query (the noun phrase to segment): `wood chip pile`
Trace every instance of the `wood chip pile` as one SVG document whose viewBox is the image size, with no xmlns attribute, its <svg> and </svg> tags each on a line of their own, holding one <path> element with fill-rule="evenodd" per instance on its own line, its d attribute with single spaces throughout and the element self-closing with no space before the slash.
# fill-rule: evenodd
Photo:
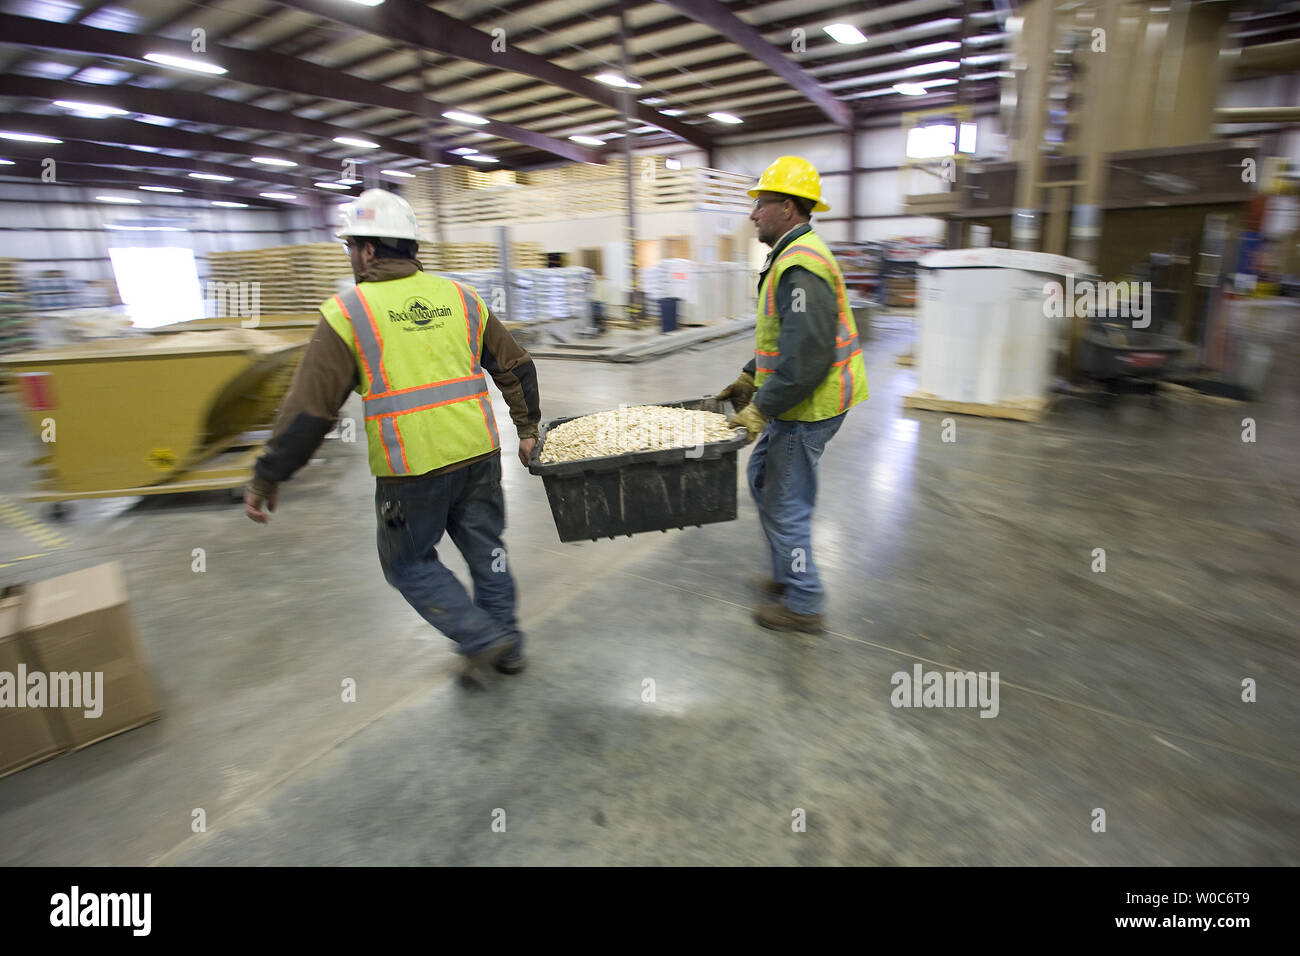
<svg viewBox="0 0 1300 956">
<path fill-rule="evenodd" d="M 566 422 L 547 432 L 540 459 L 541 463 L 556 463 L 623 454 L 628 452 L 688 448 L 734 438 L 734 427 L 728 425 L 726 416 L 712 412 L 659 406 L 635 406 L 589 415 Z"/>
</svg>

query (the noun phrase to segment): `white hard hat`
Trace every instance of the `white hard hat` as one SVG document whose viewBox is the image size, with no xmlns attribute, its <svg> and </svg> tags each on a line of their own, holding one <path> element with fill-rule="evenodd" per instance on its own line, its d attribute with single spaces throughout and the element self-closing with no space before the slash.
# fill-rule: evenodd
<svg viewBox="0 0 1300 956">
<path fill-rule="evenodd" d="M 419 227 L 415 213 L 409 203 L 394 193 L 381 189 L 369 189 L 362 192 L 355 201 L 343 207 L 342 212 L 343 225 L 336 237 L 363 236 L 399 240 L 420 240 Z"/>
</svg>

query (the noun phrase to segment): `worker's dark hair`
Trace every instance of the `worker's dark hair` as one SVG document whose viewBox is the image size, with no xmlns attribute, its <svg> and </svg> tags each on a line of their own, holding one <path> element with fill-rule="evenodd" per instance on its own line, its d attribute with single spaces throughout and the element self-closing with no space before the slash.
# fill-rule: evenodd
<svg viewBox="0 0 1300 956">
<path fill-rule="evenodd" d="M 392 240 L 366 236 L 353 236 L 352 239 L 358 248 L 367 243 L 372 244 L 377 259 L 414 259 L 418 249 L 418 241 L 408 239 Z"/>
<path fill-rule="evenodd" d="M 791 196 L 789 197 L 802 217 L 806 219 L 810 219 L 813 208 L 817 202 L 813 200 L 801 197 Z"/>
</svg>

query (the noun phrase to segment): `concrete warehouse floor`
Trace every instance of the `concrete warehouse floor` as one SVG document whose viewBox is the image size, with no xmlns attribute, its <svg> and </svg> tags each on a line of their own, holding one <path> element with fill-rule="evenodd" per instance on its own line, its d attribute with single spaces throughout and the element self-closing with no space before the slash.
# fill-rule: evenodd
<svg viewBox="0 0 1300 956">
<path fill-rule="evenodd" d="M 254 526 L 224 494 L 75 504 L 59 550 L 0 568 L 0 582 L 40 577 L 120 558 L 166 713 L 161 721 L 0 780 L 0 864 L 1300 864 L 1300 666 L 1296 659 L 1300 430 L 1295 362 L 1280 356 L 1268 401 L 1252 405 L 1169 399 L 1159 410 L 1129 397 L 1113 412 L 1064 398 L 1042 425 L 957 417 L 955 442 L 942 442 L 942 414 L 900 411 L 915 374 L 891 360 L 910 345 L 910 323 L 894 322 L 868 344 L 871 401 L 853 412 L 823 460 L 815 551 L 830 591 L 828 634 L 813 638 L 764 631 L 750 620 L 749 576 L 764 569 L 756 516 L 746 496 L 737 522 L 572 546 L 558 543 L 541 482 L 506 456 L 507 538 L 531 645 L 531 670 L 474 693 L 454 682 L 452 650 L 383 581 L 375 554 L 373 508 L 364 444 L 326 443 L 320 459 L 285 489 L 270 526 Z M 749 350 L 742 338 L 635 367 L 541 362 L 544 418 L 712 392 L 733 379 Z M 957 709 L 894 709 L 890 675 L 922 666 L 1001 673 L 998 717 Z M 18 503 L 31 444 L 9 399 L 0 420 L 4 498 Z M 0 532 L 0 564 L 49 548 L 7 523 Z M 1258 442 L 1241 442 L 1242 417 L 1257 419 Z M 1240 701 L 1245 677 L 1258 681 L 1258 703 Z M 341 703 L 340 682 L 357 680 L 358 701 Z M 191 572 L 194 547 L 207 549 L 207 572 Z M 1107 573 L 1091 572 L 1093 548 L 1106 549 Z M 193 809 L 206 811 L 207 833 L 191 833 Z M 1106 833 L 1092 832 L 1093 808 L 1106 810 Z M 645 678 L 656 682 L 655 702 L 641 700 Z M 797 808 L 806 812 L 806 833 L 791 828 Z M 496 810 L 505 810 L 505 833 L 492 830 Z"/>
</svg>

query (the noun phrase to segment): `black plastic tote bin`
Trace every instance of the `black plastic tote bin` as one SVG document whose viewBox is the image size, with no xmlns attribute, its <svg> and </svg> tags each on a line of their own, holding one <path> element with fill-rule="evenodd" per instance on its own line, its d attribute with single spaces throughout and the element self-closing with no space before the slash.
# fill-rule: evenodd
<svg viewBox="0 0 1300 956">
<path fill-rule="evenodd" d="M 731 439 L 705 444 L 696 448 L 630 452 L 619 455 L 548 464 L 539 462 L 548 431 L 580 415 L 548 421 L 540 429 L 539 441 L 529 465 L 530 472 L 542 477 L 561 542 L 581 541 L 734 520 L 737 516 L 737 451 L 748 443 L 743 429 L 738 428 Z M 658 405 L 727 413 L 724 403 L 709 397 L 694 400 L 650 403 Z"/>
</svg>

